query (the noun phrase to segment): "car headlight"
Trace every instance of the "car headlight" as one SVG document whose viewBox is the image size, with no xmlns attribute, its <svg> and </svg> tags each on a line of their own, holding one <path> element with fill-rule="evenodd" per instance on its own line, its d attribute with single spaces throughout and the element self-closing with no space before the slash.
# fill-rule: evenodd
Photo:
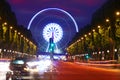
<svg viewBox="0 0 120 80">
<path fill-rule="evenodd" d="M 29 71 L 30 70 L 29 67 L 24 68 L 25 71 Z"/>
</svg>

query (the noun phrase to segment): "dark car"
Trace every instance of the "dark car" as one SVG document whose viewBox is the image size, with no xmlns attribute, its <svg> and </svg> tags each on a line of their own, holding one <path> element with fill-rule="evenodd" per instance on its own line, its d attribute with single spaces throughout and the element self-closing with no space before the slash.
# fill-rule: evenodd
<svg viewBox="0 0 120 80">
<path fill-rule="evenodd" d="M 18 57 L 14 59 L 12 60 L 11 60 L 10 64 L 9 68 L 10 66 L 10 70 L 15 71 L 15 70 L 20 71 L 25 70 L 23 69 L 28 67 L 27 66 L 26 62 L 27 62 L 25 58 L 21 57 Z"/>
<path fill-rule="evenodd" d="M 12 60 L 11 60 L 9 68 L 10 68 L 11 72 L 8 72 L 6 75 L 6 80 L 8 79 L 9 80 L 8 78 L 9 76 L 12 80 L 26 80 L 30 75 L 30 73 L 28 69 L 27 60 L 25 58 L 21 57 L 18 57 L 16 58 Z M 29 80 L 29 79 L 28 78 L 28 80 Z M 8 76 L 8 77 L 7 77 L 7 76 Z"/>
</svg>

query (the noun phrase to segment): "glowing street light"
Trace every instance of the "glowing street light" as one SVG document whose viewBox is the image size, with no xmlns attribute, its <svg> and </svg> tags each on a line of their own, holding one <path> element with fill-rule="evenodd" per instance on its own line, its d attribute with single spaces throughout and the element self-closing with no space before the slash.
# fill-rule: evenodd
<svg viewBox="0 0 120 80">
<path fill-rule="evenodd" d="M 17 31 L 18 30 L 15 30 L 15 34 Z"/>
<path fill-rule="evenodd" d="M 86 33 L 84 36 L 87 37 Z"/>
<path fill-rule="evenodd" d="M 12 25 L 10 28 L 11 29 L 13 29 Z"/>
<path fill-rule="evenodd" d="M 97 27 L 100 28 L 100 26 Z"/>
<path fill-rule="evenodd" d="M 91 35 L 91 33 L 88 34 Z"/>
<path fill-rule="evenodd" d="M 120 14 L 120 12 L 116 12 L 116 15 L 119 16 Z"/>
<path fill-rule="evenodd" d="M 109 22 L 109 19 L 106 19 L 106 22 Z"/>
<path fill-rule="evenodd" d="M 20 32 L 18 32 L 18 35 L 20 35 Z"/>
<path fill-rule="evenodd" d="M 107 54 L 108 53 L 111 51 L 107 50 Z"/>
<path fill-rule="evenodd" d="M 82 40 L 85 38 L 81 37 Z"/>
<path fill-rule="evenodd" d="M 23 35 L 20 36 L 23 37 Z"/>
<path fill-rule="evenodd" d="M 116 52 L 117 52 L 117 49 L 113 50 Z"/>
<path fill-rule="evenodd" d="M 7 25 L 7 22 L 5 22 L 4 25 Z"/>
<path fill-rule="evenodd" d="M 95 29 L 91 30 L 94 32 L 95 32 Z"/>
</svg>

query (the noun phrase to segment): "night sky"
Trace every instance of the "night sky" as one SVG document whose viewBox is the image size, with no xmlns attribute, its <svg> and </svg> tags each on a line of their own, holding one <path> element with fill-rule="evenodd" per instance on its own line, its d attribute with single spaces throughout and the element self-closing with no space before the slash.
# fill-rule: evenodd
<svg viewBox="0 0 120 80">
<path fill-rule="evenodd" d="M 35 14 L 41 10 L 45 9 L 46 8 L 60 8 L 66 11 L 72 15 L 75 19 L 79 27 L 80 28 L 85 26 L 85 25 L 90 23 L 92 15 L 99 7 L 101 7 L 102 4 L 106 2 L 106 0 L 7 0 L 11 6 L 11 7 L 13 11 L 16 15 L 17 19 L 19 25 L 22 25 L 26 27 L 26 29 L 28 25 L 30 20 Z"/>
</svg>

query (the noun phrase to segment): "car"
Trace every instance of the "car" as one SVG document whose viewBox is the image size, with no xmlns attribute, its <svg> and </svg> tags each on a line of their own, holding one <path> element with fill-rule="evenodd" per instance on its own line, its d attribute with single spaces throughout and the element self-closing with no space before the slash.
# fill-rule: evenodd
<svg viewBox="0 0 120 80">
<path fill-rule="evenodd" d="M 22 80 L 20 79 L 25 80 L 30 80 L 26 78 L 29 78 L 30 76 L 29 68 L 27 64 L 27 60 L 25 58 L 21 57 L 18 57 L 12 60 L 11 61 L 9 67 L 11 71 L 12 72 L 7 72 L 6 76 L 6 80 L 8 79 L 9 80 L 10 77 L 12 80 Z"/>
</svg>

